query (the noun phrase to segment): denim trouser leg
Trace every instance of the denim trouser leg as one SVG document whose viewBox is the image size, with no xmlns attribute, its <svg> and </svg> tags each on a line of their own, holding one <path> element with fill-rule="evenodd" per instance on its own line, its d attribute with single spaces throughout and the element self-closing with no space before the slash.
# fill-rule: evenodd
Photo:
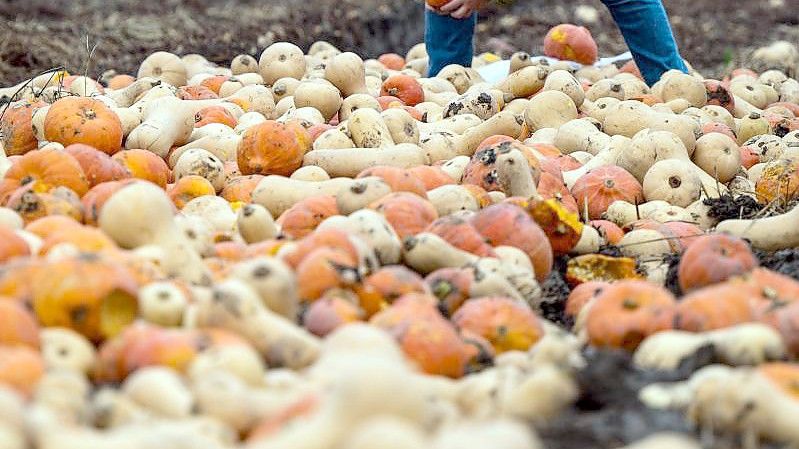
<svg viewBox="0 0 799 449">
<path fill-rule="evenodd" d="M 444 67 L 450 64 L 459 64 L 465 67 L 471 66 L 473 55 L 473 38 L 477 17 L 476 13 L 466 19 L 456 19 L 446 15 L 441 15 L 429 10 L 425 10 L 425 40 L 429 58 L 428 71 L 428 76 L 434 76 Z"/>
<path fill-rule="evenodd" d="M 662 74 L 671 69 L 677 69 L 687 73 L 687 68 L 679 53 L 668 19 L 666 12 L 660 0 L 601 0 L 608 8 L 611 14 L 618 25 L 629 48 L 646 82 L 651 85 L 660 79 Z"/>
</svg>

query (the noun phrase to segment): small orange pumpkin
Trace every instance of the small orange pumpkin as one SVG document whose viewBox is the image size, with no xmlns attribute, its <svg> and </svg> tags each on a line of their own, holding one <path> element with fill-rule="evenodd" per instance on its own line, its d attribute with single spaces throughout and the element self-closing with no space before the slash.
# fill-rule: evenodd
<svg viewBox="0 0 799 449">
<path fill-rule="evenodd" d="M 433 233 L 439 236 L 455 247 L 482 257 L 491 257 L 495 256 L 492 246 L 486 242 L 486 238 L 468 221 L 455 215 L 449 215 L 436 220 L 424 231 Z"/>
<path fill-rule="evenodd" d="M 357 261 L 349 254 L 341 250 L 323 247 L 312 252 L 302 260 L 296 271 L 299 297 L 304 301 L 312 302 L 318 299 L 329 290 L 336 288 L 345 288 L 355 284 L 361 280 L 358 272 Z"/>
<path fill-rule="evenodd" d="M 123 89 L 134 83 L 137 80 L 133 76 L 125 74 L 116 74 L 108 81 L 107 86 L 109 88 L 115 90 Z"/>
<path fill-rule="evenodd" d="M 543 337 L 544 331 L 539 319 L 526 304 L 503 297 L 487 297 L 467 300 L 453 316 L 452 320 L 459 330 L 468 332 L 481 336 L 490 342 L 497 354 L 513 350 L 526 351 Z"/>
<path fill-rule="evenodd" d="M 49 149 L 31 151 L 20 157 L 7 171 L 3 182 L 2 191 L 7 195 L 14 190 L 20 187 L 35 183 L 38 192 L 46 192 L 56 187 L 61 186 L 67 187 L 82 197 L 89 189 L 89 183 L 79 162 L 72 155 L 63 151 Z"/>
<path fill-rule="evenodd" d="M 207 87 L 202 85 L 195 85 L 193 86 L 182 86 L 178 88 L 177 97 L 183 100 L 196 100 L 215 99 L 219 98 L 218 94 Z"/>
<path fill-rule="evenodd" d="M 50 107 L 45 118 L 44 127 L 45 138 L 49 141 L 58 142 L 65 146 L 76 143 L 83 143 L 91 146 L 110 155 L 120 151 L 123 137 L 122 125 L 119 117 L 107 106 L 102 101 L 86 97 L 68 96 L 55 101 Z"/>
<path fill-rule="evenodd" d="M 465 169 L 462 182 L 465 183 L 478 185 L 488 191 L 497 191 L 501 190 L 496 165 L 497 156 L 507 153 L 514 149 L 519 150 L 525 157 L 530 167 L 534 182 L 538 182 L 541 176 L 540 162 L 535 156 L 530 149 L 514 139 L 504 136 L 496 136 L 487 139 L 481 144 L 483 148 L 475 152 Z M 493 145 L 489 143 L 493 141 L 499 141 Z"/>
<path fill-rule="evenodd" d="M 776 201 L 782 204 L 788 204 L 799 197 L 799 161 L 785 159 L 781 159 L 767 164 L 756 184 L 755 190 L 759 202 L 766 204 Z"/>
<path fill-rule="evenodd" d="M 149 181 L 165 189 L 171 178 L 171 172 L 169 167 L 164 160 L 154 153 L 143 149 L 130 149 L 115 154 L 112 158 L 124 167 L 133 178 Z"/>
<path fill-rule="evenodd" d="M 438 300 L 438 308 L 446 317 L 450 317 L 462 306 L 465 301 L 471 297 L 471 287 L 474 280 L 474 270 L 463 268 L 442 268 L 431 273 L 424 279 L 430 291 Z"/>
<path fill-rule="evenodd" d="M 281 233 L 293 239 L 298 239 L 304 237 L 309 234 L 323 221 L 327 218 L 339 213 L 335 197 L 331 195 L 322 195 L 307 198 L 295 204 L 278 217 L 277 222 L 281 227 Z"/>
<path fill-rule="evenodd" d="M 624 280 L 612 284 L 603 289 L 593 302 L 586 320 L 586 326 L 589 342 L 596 347 L 613 347 L 633 351 L 648 336 L 660 331 L 672 328 L 675 312 L 675 298 L 663 288 L 647 282 L 638 280 Z"/>
<path fill-rule="evenodd" d="M 358 174 L 357 178 L 361 178 L 375 176 L 380 178 L 389 185 L 394 192 L 409 192 L 420 196 L 423 198 L 427 198 L 426 192 L 427 190 L 423 181 L 411 171 L 397 167 L 385 166 L 376 166 L 367 169 Z"/>
<path fill-rule="evenodd" d="M 23 346 L 8 346 L 0 345 L 0 385 L 6 385 L 17 391 L 26 397 L 30 397 L 33 394 L 38 383 L 45 371 L 45 367 L 43 359 L 39 352 L 29 347 Z"/>
<path fill-rule="evenodd" d="M 103 232 L 96 228 L 88 226 L 79 226 L 77 227 L 70 227 L 51 233 L 44 241 L 39 253 L 45 256 L 54 246 L 64 243 L 69 243 L 82 252 L 89 253 L 94 253 L 118 249 L 117 245 Z"/>
<path fill-rule="evenodd" d="M 306 329 L 315 335 L 320 337 L 324 337 L 345 324 L 360 321 L 364 318 L 364 311 L 352 302 L 339 296 L 332 295 L 329 297 L 324 297 L 312 303 L 303 316 L 303 324 Z"/>
<path fill-rule="evenodd" d="M 452 177 L 439 167 L 425 165 L 421 165 L 408 169 L 408 172 L 420 179 L 424 185 L 426 190 L 428 191 L 444 185 L 456 184 Z"/>
<path fill-rule="evenodd" d="M 11 229 L 0 225 L 0 263 L 4 263 L 14 258 L 26 256 L 30 255 L 30 248 L 27 242 Z"/>
<path fill-rule="evenodd" d="M 310 149 L 311 139 L 305 128 L 295 122 L 281 123 L 271 120 L 252 126 L 246 130 L 237 148 L 237 162 L 242 174 L 247 175 L 257 174 L 266 175 L 274 174 L 285 176 L 289 176 L 302 165 L 304 155 Z"/>
<path fill-rule="evenodd" d="M 745 286 L 726 282 L 702 288 L 694 291 L 683 297 L 677 306 L 674 321 L 675 328 L 692 332 L 701 332 L 724 328 L 753 321 L 755 317 L 754 311 L 752 306 L 754 293 L 752 289 Z"/>
<path fill-rule="evenodd" d="M 614 165 L 609 165 L 590 170 L 576 181 L 571 191 L 577 203 L 579 209 L 584 208 L 586 204 L 590 219 L 600 219 L 602 215 L 614 201 L 621 200 L 636 204 L 643 201 L 643 188 L 636 178 L 624 169 Z"/>
<path fill-rule="evenodd" d="M 421 85 L 416 79 L 411 76 L 403 74 L 397 74 L 391 76 L 384 81 L 381 87 L 381 96 L 385 95 L 397 97 L 407 106 L 414 106 L 425 101 L 425 96 Z"/>
<path fill-rule="evenodd" d="M 611 285 L 609 282 L 599 281 L 589 281 L 577 285 L 570 293 L 566 301 L 564 313 L 567 317 L 576 318 L 582 309 L 590 302 L 600 295 L 604 290 L 606 288 Z"/>
<path fill-rule="evenodd" d="M 66 147 L 64 151 L 74 157 L 82 167 L 90 187 L 93 187 L 100 183 L 119 180 L 129 178 L 130 176 L 126 169 L 119 163 L 106 154 L 90 146 L 82 144 L 73 144 Z"/>
<path fill-rule="evenodd" d="M 46 105 L 44 102 L 39 101 L 31 102 L 27 100 L 22 100 L 10 104 L 2 110 L 2 117 L 0 117 L 0 140 L 7 156 L 22 155 L 37 148 L 38 142 L 31 123 L 32 116 L 35 110 Z"/>
<path fill-rule="evenodd" d="M 571 24 L 561 24 L 552 28 L 545 37 L 544 44 L 544 52 L 547 56 L 563 60 L 568 60 L 588 65 L 594 64 L 598 56 L 598 50 L 597 45 L 590 32 L 587 28 L 578 26 Z"/>
<path fill-rule="evenodd" d="M 616 245 L 620 242 L 624 235 L 624 231 L 619 226 L 612 222 L 605 220 L 592 220 L 589 224 L 593 227 L 598 230 L 600 234 L 609 244 Z"/>
<path fill-rule="evenodd" d="M 193 199 L 203 196 L 212 196 L 216 194 L 214 187 L 207 179 L 197 175 L 189 175 L 181 178 L 174 184 L 170 186 L 167 190 L 168 195 L 178 209 L 182 209 L 186 204 Z"/>
<path fill-rule="evenodd" d="M 0 298 L 0 346 L 26 346 L 34 349 L 38 349 L 40 344 L 39 331 L 39 326 L 34 317 L 23 305 L 9 298 Z"/>
<path fill-rule="evenodd" d="M 747 243 L 738 237 L 722 234 L 710 234 L 693 239 L 693 243 L 683 254 L 678 266 L 678 278 L 681 289 L 685 292 L 724 281 L 732 277 L 747 273 L 757 266 L 758 262 Z"/>
<path fill-rule="evenodd" d="M 334 228 L 318 230 L 311 233 L 298 242 L 297 246 L 290 252 L 283 256 L 283 260 L 292 267 L 296 269 L 303 260 L 311 253 L 317 249 L 322 248 L 328 248 L 340 250 L 346 252 L 353 260 L 357 260 L 359 256 L 358 250 L 348 234 L 344 231 Z"/>
<path fill-rule="evenodd" d="M 361 308 L 366 312 L 367 317 L 373 315 L 388 306 L 403 295 L 410 293 L 419 293 L 428 294 L 429 290 L 423 279 L 416 273 L 402 265 L 384 266 L 366 278 L 361 285 L 356 288 Z"/>
<path fill-rule="evenodd" d="M 72 217 L 61 215 L 51 215 L 33 221 L 26 226 L 25 230 L 39 237 L 44 240 L 54 233 L 60 232 L 64 229 L 73 228 L 77 228 L 82 225 Z"/>
<path fill-rule="evenodd" d="M 384 215 L 386 219 L 401 239 L 420 233 L 438 218 L 438 214 L 434 206 L 428 201 L 414 194 L 405 192 L 396 192 L 385 196 L 377 201 L 369 205 L 369 208 L 374 209 Z"/>
<path fill-rule="evenodd" d="M 395 53 L 386 53 L 378 56 L 378 61 L 386 67 L 387 69 L 392 70 L 401 71 L 404 67 L 406 63 L 405 58 Z"/>
<path fill-rule="evenodd" d="M 237 124 L 237 120 L 230 112 L 230 111 L 222 106 L 209 106 L 198 111 L 195 115 L 195 122 L 194 127 L 198 128 L 208 124 L 214 123 L 223 124 L 231 128 L 235 128 Z"/>
<path fill-rule="evenodd" d="M 112 195 L 123 187 L 134 181 L 131 180 L 124 180 L 120 181 L 113 181 L 100 183 L 91 188 L 83 197 L 81 201 L 84 211 L 84 222 L 88 225 L 97 226 L 101 209 L 104 204 Z"/>
<path fill-rule="evenodd" d="M 79 197 L 71 190 L 65 187 L 57 187 L 48 193 L 40 193 L 40 189 L 35 186 L 39 183 L 32 183 L 15 190 L 8 199 L 6 206 L 15 211 L 21 216 L 26 224 L 49 215 L 67 215 L 78 221 L 83 221 L 84 214 L 82 204 Z"/>
<path fill-rule="evenodd" d="M 252 203 L 252 193 L 259 183 L 264 177 L 263 175 L 248 175 L 246 176 L 237 176 L 232 178 L 226 182 L 220 195 L 231 203 L 233 202 Z"/>
</svg>

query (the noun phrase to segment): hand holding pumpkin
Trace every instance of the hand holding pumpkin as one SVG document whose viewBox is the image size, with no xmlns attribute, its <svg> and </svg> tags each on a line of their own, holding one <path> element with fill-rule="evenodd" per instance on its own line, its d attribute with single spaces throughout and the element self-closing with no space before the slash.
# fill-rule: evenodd
<svg viewBox="0 0 799 449">
<path fill-rule="evenodd" d="M 471 14 L 484 6 L 486 2 L 485 0 L 427 0 L 425 5 L 429 8 L 443 15 L 449 15 L 454 18 L 459 19 L 464 19 L 471 16 Z"/>
</svg>

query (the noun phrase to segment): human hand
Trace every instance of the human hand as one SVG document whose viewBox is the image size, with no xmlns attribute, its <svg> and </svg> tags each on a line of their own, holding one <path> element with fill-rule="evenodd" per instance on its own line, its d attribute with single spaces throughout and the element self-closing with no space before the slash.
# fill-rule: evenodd
<svg viewBox="0 0 799 449">
<path fill-rule="evenodd" d="M 484 0 L 452 0 L 434 10 L 442 14 L 449 15 L 454 18 L 459 19 L 464 19 L 472 15 L 473 12 L 482 7 L 485 2 Z"/>
</svg>

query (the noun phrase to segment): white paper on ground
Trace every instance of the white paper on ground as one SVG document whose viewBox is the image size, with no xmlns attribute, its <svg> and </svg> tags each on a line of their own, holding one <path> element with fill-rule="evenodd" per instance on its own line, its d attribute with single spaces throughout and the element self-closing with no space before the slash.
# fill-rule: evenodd
<svg viewBox="0 0 799 449">
<path fill-rule="evenodd" d="M 510 60 L 502 60 L 484 66 L 477 69 L 486 82 L 493 83 L 499 82 L 507 76 L 510 66 Z M 626 52 L 616 56 L 601 58 L 593 66 L 600 67 L 621 61 L 627 61 L 633 58 L 630 52 Z M 552 62 L 556 62 L 559 60 L 543 56 L 536 56 L 531 58 L 534 62 L 543 59 Z M 581 64 L 574 62 L 569 62 L 577 69 L 582 68 Z"/>
</svg>

